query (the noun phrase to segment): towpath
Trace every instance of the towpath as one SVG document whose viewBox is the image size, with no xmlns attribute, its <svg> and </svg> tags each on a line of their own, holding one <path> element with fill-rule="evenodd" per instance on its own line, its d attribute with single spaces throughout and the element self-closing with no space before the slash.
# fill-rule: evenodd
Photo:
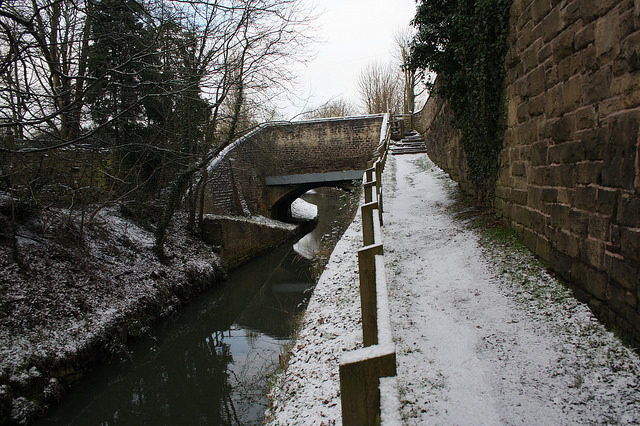
<svg viewBox="0 0 640 426">
<path fill-rule="evenodd" d="M 456 185 L 422 153 L 390 157 L 384 173 L 384 244 L 392 323 L 397 353 L 398 379 L 403 421 L 407 424 L 533 424 L 640 423 L 640 359 L 597 321 L 586 306 L 575 299 L 532 255 L 503 231 L 474 226 L 478 217 L 458 199 Z M 360 222 L 358 217 L 338 244 L 312 298 L 299 335 L 291 351 L 288 369 L 277 378 L 271 394 L 273 405 L 266 418 L 273 424 L 340 424 L 338 366 L 341 354 L 361 345 L 355 252 L 360 245 Z"/>
</svg>

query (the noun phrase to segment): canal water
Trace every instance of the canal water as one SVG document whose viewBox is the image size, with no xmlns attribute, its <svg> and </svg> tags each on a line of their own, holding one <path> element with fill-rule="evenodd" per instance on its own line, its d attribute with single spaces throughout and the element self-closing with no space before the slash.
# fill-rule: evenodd
<svg viewBox="0 0 640 426">
<path fill-rule="evenodd" d="M 59 424 L 84 425 L 148 425 L 167 424 L 194 425 L 261 424 L 268 403 L 266 396 L 270 378 L 278 367 L 280 355 L 285 351 L 294 331 L 298 314 L 304 309 L 317 280 L 318 273 L 337 241 L 353 218 L 357 205 L 357 195 L 333 188 L 322 188 L 306 194 L 301 198 L 318 206 L 319 222 L 315 229 L 295 244 L 285 245 L 233 271 L 223 285 L 198 297 L 173 317 L 154 328 L 150 334 L 130 345 L 130 359 L 126 362 L 100 367 L 64 398 L 61 405 L 39 423 L 46 425 Z"/>
</svg>

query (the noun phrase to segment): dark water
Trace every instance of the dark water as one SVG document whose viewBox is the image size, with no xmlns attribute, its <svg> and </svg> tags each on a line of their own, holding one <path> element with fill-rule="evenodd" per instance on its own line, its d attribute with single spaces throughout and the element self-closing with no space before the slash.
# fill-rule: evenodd
<svg viewBox="0 0 640 426">
<path fill-rule="evenodd" d="M 222 287 L 211 291 L 194 300 L 178 314 L 153 329 L 148 337 L 136 342 L 130 349 L 131 359 L 126 362 L 97 369 L 71 393 L 65 397 L 61 405 L 40 424 L 108 425 L 205 424 L 260 424 L 267 405 L 266 395 L 269 378 L 278 366 L 279 356 L 294 330 L 296 314 L 304 308 L 314 286 L 318 256 L 326 256 L 353 216 L 351 198 L 341 190 L 324 190 L 304 196 L 306 200 L 318 205 L 319 224 L 314 231 L 303 238 L 296 247 L 304 256 L 297 253 L 291 245 L 285 245 L 234 271 Z"/>
</svg>

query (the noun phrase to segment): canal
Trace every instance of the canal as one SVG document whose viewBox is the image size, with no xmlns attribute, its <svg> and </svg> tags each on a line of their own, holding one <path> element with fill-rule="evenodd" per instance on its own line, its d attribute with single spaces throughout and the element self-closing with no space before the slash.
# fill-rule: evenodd
<svg viewBox="0 0 640 426">
<path fill-rule="evenodd" d="M 124 362 L 102 366 L 93 371 L 64 398 L 62 403 L 39 423 L 44 425 L 63 424 L 77 425 L 236 424 L 261 424 L 268 402 L 266 396 L 270 379 L 279 366 L 279 358 L 290 342 L 300 313 L 306 306 L 319 274 L 335 244 L 354 217 L 359 197 L 357 190 L 350 192 L 334 188 L 321 188 L 303 195 L 303 199 L 317 206 L 319 222 L 315 229 L 294 244 L 284 245 L 233 271 L 223 285 L 198 297 L 174 316 L 158 325 L 145 336 L 129 345 L 129 359 Z"/>
</svg>

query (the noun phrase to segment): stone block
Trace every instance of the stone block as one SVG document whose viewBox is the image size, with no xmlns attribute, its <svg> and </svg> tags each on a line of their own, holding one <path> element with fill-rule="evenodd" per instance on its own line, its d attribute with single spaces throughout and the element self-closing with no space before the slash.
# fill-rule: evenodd
<svg viewBox="0 0 640 426">
<path fill-rule="evenodd" d="M 586 238 L 581 241 L 580 252 L 580 259 L 591 266 L 603 272 L 605 268 L 604 257 L 605 249 L 605 245 L 603 241 L 595 239 L 590 238 Z"/>
<path fill-rule="evenodd" d="M 558 202 L 563 204 L 570 205 L 574 205 L 575 195 L 576 189 L 572 187 L 570 188 L 564 187 L 560 187 L 562 188 L 558 188 Z"/>
<path fill-rule="evenodd" d="M 577 54 L 575 55 L 567 56 L 559 62 L 557 67 L 558 79 L 559 82 L 565 82 L 576 75 L 580 74 L 582 67 L 582 54 Z"/>
<path fill-rule="evenodd" d="M 593 161 L 603 160 L 605 157 L 607 147 L 608 129 L 600 127 L 577 132 L 576 132 L 575 136 L 583 142 L 585 153 L 585 159 Z"/>
<path fill-rule="evenodd" d="M 595 23 L 592 22 L 586 25 L 581 29 L 577 31 L 574 40 L 574 46 L 576 50 L 581 50 L 586 47 L 590 44 L 594 42 L 595 38 Z"/>
<path fill-rule="evenodd" d="M 591 44 L 581 51 L 582 59 L 582 63 L 585 71 L 595 71 L 599 69 L 601 64 L 596 54 L 596 49 L 595 44 Z"/>
<path fill-rule="evenodd" d="M 555 62 L 558 62 L 567 57 L 571 55 L 574 51 L 574 41 L 575 35 L 576 25 L 571 25 L 573 26 L 568 27 L 561 33 L 553 39 L 552 44 L 552 48 Z"/>
<path fill-rule="evenodd" d="M 540 65 L 541 64 L 545 63 L 551 56 L 553 54 L 553 50 L 552 43 L 544 43 L 546 44 L 541 44 L 537 52 L 537 61 Z"/>
<path fill-rule="evenodd" d="M 552 9 L 550 13 L 540 22 L 539 26 L 539 30 L 544 42 L 550 42 L 563 28 L 563 23 L 562 18 L 560 12 L 560 8 L 557 7 Z"/>
<path fill-rule="evenodd" d="M 523 100 L 517 107 L 516 117 L 517 119 L 517 123 L 523 123 L 529 119 L 529 110 L 528 106 L 529 102 L 528 100 Z"/>
<path fill-rule="evenodd" d="M 637 298 L 636 294 L 620 285 L 615 281 L 610 281 L 607 287 L 607 301 L 609 306 L 615 311 L 619 313 L 624 317 L 626 312 L 630 310 L 634 310 L 637 306 Z"/>
<path fill-rule="evenodd" d="M 596 56 L 601 57 L 605 55 L 608 57 L 613 58 L 619 53 L 620 49 L 619 26 L 617 14 L 612 13 L 598 18 L 595 23 L 595 29 L 594 42 L 596 49 Z"/>
<path fill-rule="evenodd" d="M 572 208 L 569 212 L 568 223 L 568 230 L 580 238 L 587 238 L 588 222 L 588 214 L 581 210 L 577 210 Z"/>
<path fill-rule="evenodd" d="M 566 255 L 555 249 L 552 241 L 552 249 L 549 258 L 549 262 L 553 270 L 559 274 L 563 279 L 567 280 L 571 280 L 571 274 L 572 262 L 571 258 Z"/>
<path fill-rule="evenodd" d="M 517 140 L 519 145 L 529 145 L 537 140 L 538 134 L 537 124 L 535 120 L 528 120 L 517 127 L 515 131 Z"/>
<path fill-rule="evenodd" d="M 626 38 L 629 34 L 633 33 L 636 29 L 634 13 L 632 8 L 628 8 L 630 9 L 624 11 L 620 13 L 619 17 L 620 27 L 620 38 L 622 39 Z"/>
<path fill-rule="evenodd" d="M 582 0 L 574 0 L 570 1 L 564 2 L 562 11 L 562 18 L 564 22 L 568 25 L 570 25 L 582 18 L 581 7 Z"/>
<path fill-rule="evenodd" d="M 606 300 L 607 284 L 607 278 L 605 274 L 596 270 L 596 269 L 578 261 L 573 264 L 571 278 L 584 289 L 588 293 L 597 299 L 602 300 Z"/>
<path fill-rule="evenodd" d="M 521 57 L 523 68 L 524 73 L 527 73 L 535 68 L 539 64 L 538 57 L 538 51 L 543 44 L 542 40 L 538 39 L 533 42 L 526 50 L 522 52 Z"/>
<path fill-rule="evenodd" d="M 541 198 L 543 202 L 548 203 L 552 203 L 556 202 L 557 198 L 558 192 L 556 188 L 544 188 L 543 190 L 542 188 Z"/>
<path fill-rule="evenodd" d="M 550 216 L 550 224 L 554 227 L 561 229 L 568 228 L 570 207 L 566 205 L 560 204 L 552 204 L 549 206 Z M 556 239 L 549 237 L 552 241 L 556 241 Z"/>
<path fill-rule="evenodd" d="M 611 278 L 618 282 L 625 288 L 629 290 L 633 290 L 636 289 L 639 271 L 637 267 L 626 261 L 625 258 L 617 254 L 606 252 L 604 256 L 604 260 L 605 266 Z"/>
<path fill-rule="evenodd" d="M 640 197 L 636 194 L 622 193 L 618 200 L 618 204 L 616 220 L 619 224 L 631 227 L 640 228 Z"/>
<path fill-rule="evenodd" d="M 590 211 L 590 210 L 594 209 L 597 202 L 597 189 L 592 186 L 578 186 L 575 190 L 574 204 L 577 208 Z"/>
<path fill-rule="evenodd" d="M 549 163 L 575 163 L 584 160 L 585 155 L 583 146 L 581 141 L 571 141 L 549 146 Z"/>
<path fill-rule="evenodd" d="M 546 92 L 546 104 L 545 111 L 547 118 L 560 116 L 560 111 L 562 107 L 562 84 L 556 84 Z"/>
<path fill-rule="evenodd" d="M 636 29 L 636 31 L 630 34 L 623 39 L 620 44 L 620 48 L 622 56 L 629 58 L 634 52 L 638 52 L 640 48 L 640 31 Z M 637 71 L 637 67 L 634 66 L 633 69 Z"/>
<path fill-rule="evenodd" d="M 541 94 L 546 88 L 546 76 L 544 68 L 542 65 L 538 66 L 525 76 L 525 84 L 524 95 L 528 97 L 532 97 Z"/>
<path fill-rule="evenodd" d="M 542 115 L 544 113 L 546 101 L 545 98 L 545 93 L 540 94 L 540 95 L 530 98 L 528 102 L 528 111 L 530 116 L 534 117 Z"/>
<path fill-rule="evenodd" d="M 597 239 L 601 241 L 607 241 L 609 236 L 609 226 L 611 219 L 607 217 L 595 214 L 589 214 L 588 231 L 588 236 L 591 238 Z"/>
<path fill-rule="evenodd" d="M 586 185 L 597 184 L 601 182 L 601 172 L 604 167 L 604 161 L 589 161 L 587 162 L 583 162 L 576 164 L 576 183 L 580 185 Z"/>
<path fill-rule="evenodd" d="M 524 190 L 516 189 L 512 189 L 510 192 L 510 200 L 517 204 L 526 205 L 527 201 L 528 191 Z"/>
<path fill-rule="evenodd" d="M 564 113 L 575 110 L 579 106 L 583 93 L 583 89 L 582 76 L 578 75 L 568 80 L 562 84 L 562 107 L 561 112 Z"/>
<path fill-rule="evenodd" d="M 551 122 L 551 127 L 549 135 L 555 143 L 571 140 L 575 129 L 575 117 L 568 115 L 560 118 Z"/>
<path fill-rule="evenodd" d="M 621 231 L 621 227 L 617 225 L 612 223 L 609 228 L 609 240 L 611 249 L 607 249 L 615 253 L 620 253 Z"/>
<path fill-rule="evenodd" d="M 547 185 L 549 178 L 549 169 L 543 166 L 541 167 L 533 167 L 529 170 L 528 179 L 528 184 L 539 185 Z"/>
<path fill-rule="evenodd" d="M 617 204 L 618 191 L 614 189 L 598 188 L 597 193 L 596 212 L 609 216 L 613 216 L 616 208 Z"/>
<path fill-rule="evenodd" d="M 543 236 L 539 236 L 537 240 L 536 248 L 535 249 L 535 253 L 546 262 L 549 262 L 550 256 L 551 256 L 552 248 L 551 244 L 548 239 L 544 238 Z"/>
<path fill-rule="evenodd" d="M 590 104 L 607 98 L 611 96 L 611 87 L 613 75 L 611 65 L 600 67 L 598 70 L 587 75 L 584 80 L 584 101 Z"/>
<path fill-rule="evenodd" d="M 588 105 L 578 109 L 574 112 L 576 123 L 576 129 L 578 130 L 589 129 L 595 127 L 595 119 L 596 115 L 594 106 Z"/>
<path fill-rule="evenodd" d="M 522 239 L 525 244 L 532 252 L 537 253 L 537 248 L 540 244 L 540 240 L 544 238 L 538 233 L 534 230 L 525 228 Z"/>
<path fill-rule="evenodd" d="M 547 158 L 548 150 L 548 144 L 545 142 L 536 142 L 530 146 L 530 152 L 529 150 L 530 155 L 531 165 L 534 166 L 546 165 L 548 162 L 548 156 Z"/>
<path fill-rule="evenodd" d="M 624 227 L 620 227 L 621 245 L 621 254 L 627 258 L 637 263 L 640 262 L 640 230 L 632 228 Z"/>
<path fill-rule="evenodd" d="M 526 176 L 526 168 L 524 163 L 522 162 L 516 162 L 518 163 L 513 163 L 511 167 L 511 174 L 514 176 Z"/>
<path fill-rule="evenodd" d="M 542 20 L 549 12 L 551 9 L 551 0 L 532 0 L 530 12 L 534 23 L 536 24 Z"/>
<path fill-rule="evenodd" d="M 612 114 L 624 109 L 624 100 L 622 96 L 616 96 L 602 101 L 598 104 L 599 108 L 599 118 L 603 119 Z"/>
<path fill-rule="evenodd" d="M 604 186 L 621 188 L 633 190 L 635 186 L 635 163 L 640 123 L 640 108 L 638 109 L 625 111 L 618 114 L 614 114 L 607 118 L 605 123 L 607 127 L 607 142 L 605 154 L 605 167 L 602 172 L 602 183 Z"/>
<path fill-rule="evenodd" d="M 569 187 L 574 187 L 576 184 L 576 171 L 574 166 L 569 164 L 560 164 L 556 165 L 551 165 L 549 168 L 549 178 L 548 182 L 550 186 Z"/>
</svg>

